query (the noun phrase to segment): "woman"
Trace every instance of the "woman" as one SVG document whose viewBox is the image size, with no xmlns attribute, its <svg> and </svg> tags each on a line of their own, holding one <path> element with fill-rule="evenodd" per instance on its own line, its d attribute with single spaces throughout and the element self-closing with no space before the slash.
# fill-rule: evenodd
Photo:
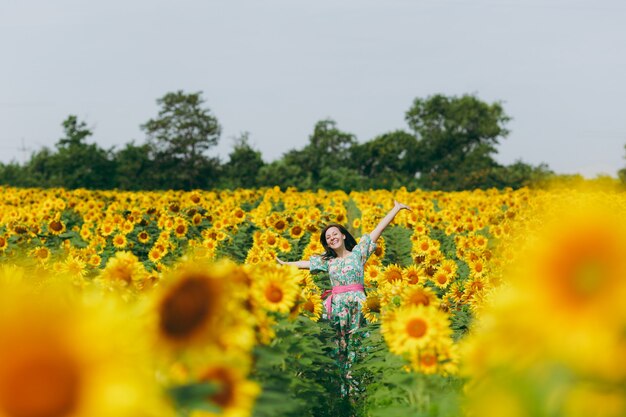
<svg viewBox="0 0 626 417">
<path fill-rule="evenodd" d="M 323 229 L 320 235 L 320 241 L 325 250 L 325 254 L 312 256 L 309 260 L 287 262 L 277 258 L 278 262 L 283 265 L 292 265 L 302 269 L 310 269 L 312 273 L 324 271 L 329 273 L 332 289 L 325 292 L 325 314 L 337 332 L 337 350 L 336 355 L 345 377 L 350 380 L 349 369 L 354 361 L 360 342 L 359 338 L 350 336 L 363 324 L 363 317 L 361 307 L 366 298 L 364 291 L 364 266 L 368 258 L 376 250 L 376 242 L 384 230 L 391 222 L 399 211 L 403 209 L 411 210 L 407 205 L 394 201 L 394 206 L 378 224 L 372 232 L 363 235 L 357 245 L 354 238 L 343 226 L 336 224 L 330 224 Z"/>
</svg>

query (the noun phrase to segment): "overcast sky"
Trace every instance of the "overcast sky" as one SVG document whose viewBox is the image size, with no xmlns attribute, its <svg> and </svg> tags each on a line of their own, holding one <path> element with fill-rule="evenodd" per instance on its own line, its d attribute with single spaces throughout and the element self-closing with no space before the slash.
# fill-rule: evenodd
<svg viewBox="0 0 626 417">
<path fill-rule="evenodd" d="M 546 163 L 557 173 L 580 173 L 589 177 L 602 173 L 615 175 L 626 163 L 626 0 L 176 0 L 0 0 L 0 162 L 24 161 L 32 151 L 55 144 L 62 134 L 61 121 L 73 113 L 95 130 L 91 140 L 106 148 L 146 140 L 139 126 L 158 114 L 156 99 L 171 91 L 200 92 L 223 128 L 220 144 L 211 152 L 226 161 L 236 136 L 249 131 L 251 142 L 267 162 L 277 159 L 286 151 L 305 146 L 317 120 L 332 118 L 341 130 L 355 134 L 360 143 L 386 132 L 408 128 L 403 118 L 414 98 L 440 94 L 459 96 L 472 93 L 485 102 L 500 102 L 512 120 L 507 126 L 512 133 L 499 145 L 497 160 L 505 165 L 519 159 L 532 164 Z"/>
</svg>

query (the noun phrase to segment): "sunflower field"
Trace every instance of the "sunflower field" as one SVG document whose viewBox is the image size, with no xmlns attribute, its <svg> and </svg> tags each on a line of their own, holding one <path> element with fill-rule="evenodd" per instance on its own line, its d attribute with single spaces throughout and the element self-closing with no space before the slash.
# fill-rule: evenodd
<svg viewBox="0 0 626 417">
<path fill-rule="evenodd" d="M 0 417 L 208 416 L 463 416 L 470 417 L 535 416 L 625 416 L 626 412 L 626 199 L 622 191 L 555 189 L 483 190 L 451 192 L 393 190 L 352 192 L 334 191 L 305 192 L 275 188 L 204 191 L 128 192 L 0 187 Z M 319 232 L 329 222 L 344 224 L 357 239 L 371 231 L 397 200 L 409 205 L 384 232 L 365 269 L 363 350 L 351 371 L 359 390 L 341 395 L 341 375 L 329 353 L 333 348 L 333 331 L 322 315 L 322 292 L 329 288 L 328 277 L 277 264 L 276 257 L 294 262 L 323 252 Z"/>
</svg>

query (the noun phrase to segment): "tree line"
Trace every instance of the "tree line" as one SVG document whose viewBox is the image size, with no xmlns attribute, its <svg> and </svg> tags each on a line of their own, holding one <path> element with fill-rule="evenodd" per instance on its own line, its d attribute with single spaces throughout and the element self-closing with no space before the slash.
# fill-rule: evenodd
<svg viewBox="0 0 626 417">
<path fill-rule="evenodd" d="M 506 125 L 510 118 L 499 103 L 485 103 L 473 95 L 453 96 L 436 95 L 415 99 L 405 115 L 407 130 L 390 131 L 360 144 L 354 134 L 340 130 L 335 121 L 330 119 L 320 120 L 315 125 L 308 142 L 303 148 L 288 150 L 277 161 L 265 162 L 260 151 L 252 147 L 247 132 L 237 137 L 226 162 L 210 154 L 210 150 L 219 143 L 222 129 L 217 118 L 205 105 L 201 93 L 169 92 L 157 100 L 159 110 L 156 116 L 140 126 L 147 139 L 141 145 L 132 141 L 119 148 L 104 149 L 87 139 L 94 133 L 73 114 L 62 122 L 63 134 L 52 149 L 45 147 L 32 153 L 28 162 L 0 164 L 0 183 L 13 186 L 135 190 L 249 188 L 278 186 L 282 188 L 294 187 L 300 190 L 331 189 L 351 190 L 392 189 L 404 186 L 408 189 L 457 190 L 480 188 L 520 188 L 553 175 L 547 165 L 532 166 L 519 160 L 509 166 L 495 162 L 496 145 L 509 134 Z"/>
</svg>

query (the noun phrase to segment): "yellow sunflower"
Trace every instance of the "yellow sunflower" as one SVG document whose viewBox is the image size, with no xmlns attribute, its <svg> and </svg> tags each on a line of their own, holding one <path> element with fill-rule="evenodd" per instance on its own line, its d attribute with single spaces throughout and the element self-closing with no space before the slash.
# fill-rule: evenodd
<svg viewBox="0 0 626 417">
<path fill-rule="evenodd" d="M 250 416 L 257 396 L 261 390 L 257 383 L 247 379 L 245 373 L 237 367 L 224 363 L 216 363 L 203 366 L 198 372 L 197 381 L 211 383 L 217 385 L 217 392 L 208 396 L 206 400 L 210 403 L 219 407 L 219 412 L 214 412 L 197 409 L 190 412 L 190 417 L 245 417 Z"/>
<path fill-rule="evenodd" d="M 117 234 L 113 237 L 112 242 L 113 246 L 117 249 L 122 249 L 126 247 L 128 242 L 127 241 L 126 236 L 123 234 Z"/>
<path fill-rule="evenodd" d="M 380 283 L 387 283 L 395 285 L 399 285 L 400 283 L 404 281 L 404 276 L 403 271 L 401 267 L 395 264 L 389 264 L 384 270 L 378 281 Z"/>
<path fill-rule="evenodd" d="M 34 295 L 11 302 L 3 301 L 0 307 L 0 356 L 11 360 L 0 360 L 0 408 L 2 416 L 60 416 L 95 417 L 174 416 L 174 412 L 157 384 L 151 364 L 152 355 L 144 339 L 135 337 L 142 332 L 134 316 L 120 307 L 92 301 L 88 307 L 80 303 L 70 293 L 54 291 L 47 294 Z"/>
<path fill-rule="evenodd" d="M 379 320 L 379 316 L 381 311 L 381 300 L 379 296 L 376 292 L 369 292 L 366 299 L 363 303 L 361 309 L 363 314 L 367 321 L 371 323 L 375 323 Z"/>
<path fill-rule="evenodd" d="M 124 251 L 114 253 L 116 254 L 108 260 L 105 267 L 99 275 L 98 280 L 107 288 L 130 288 L 141 282 L 146 276 L 147 272 L 143 265 L 135 255 L 130 252 Z"/>
<path fill-rule="evenodd" d="M 423 267 L 412 264 L 405 269 L 404 273 L 406 280 L 408 284 L 413 285 L 421 283 L 423 284 L 428 278 L 425 272 Z"/>
<path fill-rule="evenodd" d="M 235 296 L 230 282 L 211 264 L 195 261 L 190 261 L 176 266 L 173 270 L 165 274 L 162 281 L 164 285 L 160 289 L 155 295 L 155 332 L 162 345 L 176 349 L 205 344 L 209 341 L 216 342 L 227 329 L 232 322 L 233 317 L 228 316 L 234 313 L 229 303 L 231 298 Z"/>
<path fill-rule="evenodd" d="M 65 232 L 66 231 L 66 227 L 65 223 L 61 220 L 60 219 L 60 215 L 56 215 L 55 218 L 48 223 L 48 232 L 54 235 L 60 235 L 60 234 Z"/>
<path fill-rule="evenodd" d="M 428 346 L 436 346 L 445 340 L 450 337 L 451 331 L 449 325 L 449 318 L 445 313 L 433 307 L 408 305 L 394 310 L 394 314 L 386 316 L 382 323 L 381 330 L 389 347 L 390 351 L 400 355 L 413 352 L 417 349 L 422 349 Z"/>
<path fill-rule="evenodd" d="M 150 240 L 150 236 L 148 232 L 144 230 L 137 234 L 137 239 L 140 243 L 145 244 L 147 244 Z"/>
<path fill-rule="evenodd" d="M 446 288 L 450 284 L 452 280 L 452 276 L 448 273 L 442 270 L 437 270 L 430 279 L 437 287 L 442 288 Z"/>
<path fill-rule="evenodd" d="M 304 315 L 308 317 L 313 321 L 317 322 L 321 317 L 323 309 L 323 303 L 320 294 L 314 291 L 306 290 L 301 291 L 301 304 L 300 308 Z"/>
<path fill-rule="evenodd" d="M 418 284 L 419 285 L 407 286 L 402 293 L 402 305 L 412 305 L 414 306 L 423 305 L 427 307 L 430 306 L 438 306 L 439 300 L 437 296 L 431 288 Z"/>
<path fill-rule="evenodd" d="M 294 305 L 299 292 L 299 288 L 298 284 L 299 280 L 298 272 L 295 268 L 270 266 L 271 265 L 257 264 L 260 266 L 253 271 L 255 278 L 253 285 L 253 296 L 255 301 L 262 307 L 269 311 L 288 313 Z"/>
<path fill-rule="evenodd" d="M 304 235 L 305 230 L 301 225 L 297 224 L 296 224 L 290 228 L 289 233 L 290 237 L 294 239 L 298 239 Z"/>
<path fill-rule="evenodd" d="M 38 261 L 42 263 L 44 263 L 49 260 L 51 255 L 50 250 L 46 247 L 40 246 L 38 247 L 37 247 L 31 251 L 31 255 Z M 0 250 L 2 250 L 1 246 L 0 245 Z"/>
</svg>

